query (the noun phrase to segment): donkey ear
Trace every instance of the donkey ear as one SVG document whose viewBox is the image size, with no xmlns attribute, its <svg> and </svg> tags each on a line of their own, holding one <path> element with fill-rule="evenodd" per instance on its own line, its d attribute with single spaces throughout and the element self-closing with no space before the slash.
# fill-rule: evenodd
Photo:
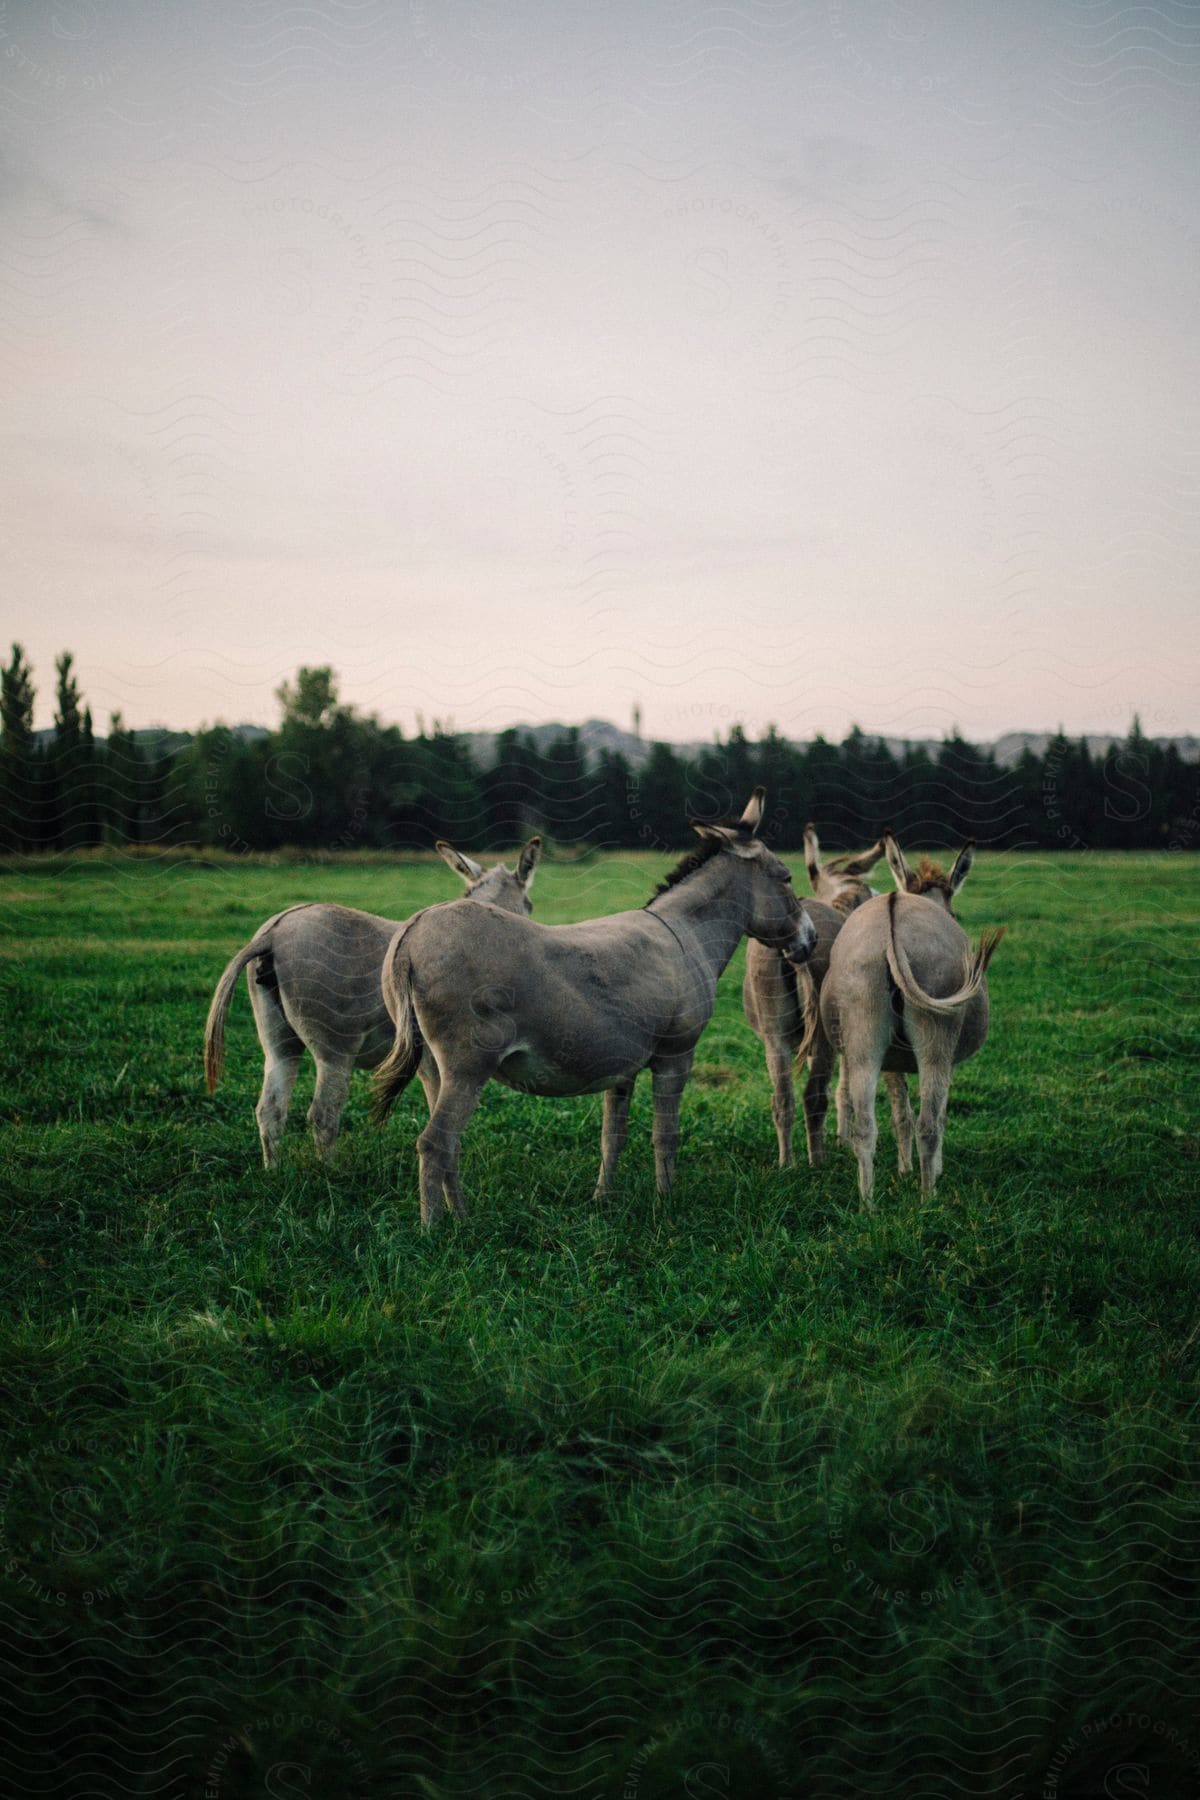
<svg viewBox="0 0 1200 1800">
<path fill-rule="evenodd" d="M 763 817 L 765 797 L 765 788 L 761 785 L 756 787 L 739 820 L 739 824 L 751 831 L 756 831 Z"/>
<path fill-rule="evenodd" d="M 917 878 L 906 862 L 901 848 L 890 829 L 886 829 L 883 835 L 883 845 L 889 869 L 899 891 L 904 892 L 913 890 L 917 884 Z"/>
<path fill-rule="evenodd" d="M 523 847 L 517 863 L 516 878 L 519 884 L 526 889 L 530 886 L 542 853 L 542 838 L 536 834 Z"/>
<path fill-rule="evenodd" d="M 815 824 L 810 821 L 804 826 L 803 845 L 806 867 L 811 885 L 816 889 L 821 873 L 819 862 L 820 846 Z"/>
<path fill-rule="evenodd" d="M 738 857 L 745 859 L 760 856 L 763 845 L 739 825 L 716 824 L 692 819 L 692 828 L 703 838 L 718 841 Z"/>
<path fill-rule="evenodd" d="M 859 876 L 868 873 L 885 853 L 884 839 L 880 838 L 872 848 L 855 857 L 840 859 L 838 865 L 841 872 L 853 876 Z"/>
<path fill-rule="evenodd" d="M 484 869 L 472 859 L 456 850 L 452 845 L 443 840 L 437 840 L 435 847 L 446 863 L 468 884 L 473 885 L 483 877 Z"/>
<path fill-rule="evenodd" d="M 956 894 L 965 881 L 972 868 L 974 859 L 974 841 L 972 840 L 963 845 L 956 860 L 950 875 L 950 891 L 952 896 Z"/>
<path fill-rule="evenodd" d="M 693 830 L 702 838 L 719 840 L 728 845 L 734 844 L 740 835 L 737 827 L 708 822 L 693 818 L 690 822 Z"/>
</svg>

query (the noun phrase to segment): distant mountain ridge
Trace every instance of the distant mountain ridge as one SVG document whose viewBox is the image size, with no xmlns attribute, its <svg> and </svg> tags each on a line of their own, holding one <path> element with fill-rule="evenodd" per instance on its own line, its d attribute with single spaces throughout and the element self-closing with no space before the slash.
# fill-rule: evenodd
<svg viewBox="0 0 1200 1800">
<path fill-rule="evenodd" d="M 678 753 L 690 759 L 711 746 L 713 739 L 677 741 L 637 735 L 606 720 L 590 719 L 576 726 L 581 744 L 593 760 L 605 749 L 622 755 L 633 768 L 645 763 L 654 742 L 665 741 Z M 979 750 L 992 753 L 1000 767 L 1013 767 L 1027 748 L 1041 758 L 1057 733 L 1047 731 L 1010 731 L 991 741 L 975 744 Z M 140 743 L 176 749 L 188 744 L 196 734 L 161 726 L 137 728 L 132 735 Z M 500 732 L 465 731 L 454 734 L 470 747 L 477 763 L 486 768 L 493 762 Z M 865 732 L 868 742 L 882 742 L 897 758 L 914 747 L 935 755 L 944 741 L 939 738 L 902 738 Z M 1200 735 L 1190 734 L 1146 739 L 1162 749 L 1173 746 L 1185 762 L 1200 762 Z M 543 751 L 571 727 L 558 722 L 514 727 Z M 1124 742 L 1125 732 L 1084 734 L 1092 756 L 1102 756 L 1110 746 Z M 267 727 L 243 722 L 230 728 L 236 737 L 248 742 L 271 735 Z M 53 728 L 35 731 L 34 740 L 40 744 L 53 740 Z M 784 741 L 801 749 L 814 740 L 789 738 Z M 1078 734 L 1066 734 L 1072 742 L 1079 742 Z"/>
<path fill-rule="evenodd" d="M 593 758 L 605 749 L 622 754 L 633 767 L 645 762 L 655 741 L 669 741 L 636 735 L 607 721 L 592 719 L 577 726 L 580 741 Z M 1013 767 L 1027 748 L 1041 758 L 1057 733 L 1053 732 L 1011 731 L 992 741 L 975 744 L 979 750 L 992 753 L 1000 767 Z M 933 756 L 942 747 L 942 738 L 905 739 L 867 732 L 863 735 L 871 742 L 882 742 L 895 757 L 910 749 L 923 749 Z M 1200 736 L 1192 734 L 1146 740 L 1165 749 L 1173 744 L 1184 761 L 1200 761 Z M 465 732 L 459 734 L 485 766 L 492 760 L 499 733 Z M 553 722 L 535 726 L 517 727 L 542 750 L 570 727 Z M 1091 754 L 1101 756 L 1110 746 L 1125 742 L 1124 731 L 1105 734 L 1085 734 Z M 690 758 L 712 745 L 712 739 L 670 741 L 673 750 Z M 789 738 L 785 742 L 802 749 L 814 740 Z M 1079 735 L 1066 734 L 1075 743 Z"/>
</svg>

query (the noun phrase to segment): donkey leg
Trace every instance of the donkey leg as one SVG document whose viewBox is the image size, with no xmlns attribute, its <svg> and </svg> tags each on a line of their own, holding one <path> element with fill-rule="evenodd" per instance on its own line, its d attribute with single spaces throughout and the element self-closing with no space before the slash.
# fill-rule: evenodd
<svg viewBox="0 0 1200 1800">
<path fill-rule="evenodd" d="M 792 1048 L 785 1040 L 769 1037 L 766 1042 L 767 1064 L 772 1083 L 772 1114 L 777 1135 L 779 1167 L 784 1168 L 794 1165 L 793 1137 L 795 1114 L 795 1092 Z"/>
<path fill-rule="evenodd" d="M 417 1141 L 420 1164 L 420 1192 L 422 1224 L 428 1227 L 439 1221 L 443 1213 L 446 1186 L 449 1181 L 455 1211 L 466 1209 L 457 1182 L 457 1155 L 461 1134 L 475 1109 L 487 1077 L 446 1077 L 441 1083 L 433 1113 Z"/>
<path fill-rule="evenodd" d="M 852 1141 L 853 1117 L 849 1081 L 846 1070 L 846 1062 L 843 1055 L 836 1092 L 837 1140 L 840 1146 L 849 1147 Z"/>
<path fill-rule="evenodd" d="M 435 1060 L 427 1046 L 423 1052 L 418 1072 L 431 1118 L 437 1105 L 440 1088 L 440 1074 Z M 458 1218 L 467 1218 L 467 1209 L 459 1178 L 457 1150 L 443 1184 L 443 1198 Z"/>
<path fill-rule="evenodd" d="M 461 1140 L 454 1145 L 447 1163 L 443 1184 L 443 1197 L 457 1218 L 465 1220 L 468 1216 L 468 1210 L 460 1181 L 459 1166 L 461 1150 Z"/>
<path fill-rule="evenodd" d="M 261 1093 L 256 1112 L 265 1169 L 272 1169 L 277 1165 L 279 1141 L 284 1130 L 292 1090 L 299 1070 L 301 1056 L 299 1052 L 293 1055 L 268 1054 Z"/>
<path fill-rule="evenodd" d="M 634 1083 L 631 1079 L 620 1082 L 605 1090 L 604 1096 L 600 1170 L 593 1198 L 597 1200 L 603 1198 L 610 1186 L 618 1159 L 626 1142 L 628 1131 L 628 1113 Z"/>
<path fill-rule="evenodd" d="M 431 1117 L 435 1109 L 440 1089 L 440 1074 L 436 1062 L 428 1048 L 424 1047 L 418 1069 L 418 1076 L 424 1093 L 428 1111 Z"/>
<path fill-rule="evenodd" d="M 262 987 L 254 980 L 254 968 L 247 969 L 247 984 L 258 1037 L 264 1053 L 264 1077 L 256 1112 L 264 1165 L 268 1169 L 277 1166 L 279 1141 L 285 1127 L 290 1098 L 299 1069 L 305 1046 L 284 1015 L 277 990 Z"/>
<path fill-rule="evenodd" d="M 868 1210 L 873 1210 L 874 1157 L 877 1139 L 877 1126 L 875 1105 L 879 1071 L 873 1061 L 856 1061 L 850 1069 L 844 1057 L 842 1081 L 849 1086 L 851 1104 L 853 1108 L 852 1139 L 859 1170 L 860 1197 Z"/>
<path fill-rule="evenodd" d="M 885 1072 L 884 1079 L 890 1104 L 894 1130 L 897 1143 L 899 1173 L 904 1174 L 911 1172 L 914 1136 L 914 1120 L 910 1103 L 906 1076 L 901 1072 Z"/>
<path fill-rule="evenodd" d="M 920 1065 L 920 1111 L 916 1127 L 920 1161 L 922 1195 L 932 1195 L 942 1168 L 942 1154 L 951 1072 L 949 1064 L 932 1059 Z"/>
<path fill-rule="evenodd" d="M 329 1153 L 337 1137 L 341 1118 L 349 1093 L 352 1064 L 318 1058 L 317 1073 L 314 1096 L 307 1115 L 318 1155 L 324 1157 Z"/>
<path fill-rule="evenodd" d="M 808 1158 L 811 1167 L 820 1167 L 824 1158 L 824 1128 L 828 1107 L 829 1085 L 834 1059 L 833 1047 L 823 1031 L 819 1031 L 809 1061 L 809 1072 L 804 1094 L 804 1107 Z"/>
<path fill-rule="evenodd" d="M 653 1132 L 657 1190 L 662 1194 L 669 1192 L 674 1179 L 680 1100 L 692 1067 L 694 1049 L 683 1053 L 666 1057 L 652 1064 L 654 1117 Z"/>
</svg>

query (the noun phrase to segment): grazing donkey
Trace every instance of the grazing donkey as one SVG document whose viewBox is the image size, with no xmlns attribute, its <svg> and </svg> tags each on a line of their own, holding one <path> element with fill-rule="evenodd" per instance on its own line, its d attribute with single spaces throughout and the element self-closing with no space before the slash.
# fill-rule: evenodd
<svg viewBox="0 0 1200 1800">
<path fill-rule="evenodd" d="M 375 1068 L 391 1046 L 394 1030 L 381 996 L 380 977 L 384 956 L 400 922 L 334 904 L 304 903 L 271 917 L 229 962 L 214 992 L 205 1031 L 205 1067 L 209 1093 L 215 1090 L 222 1070 L 226 1016 L 239 973 L 248 965 L 248 988 L 265 1062 L 263 1087 L 256 1110 L 265 1167 L 274 1167 L 291 1093 L 306 1046 L 318 1064 L 315 1093 L 308 1115 L 318 1153 L 326 1153 L 336 1139 L 354 1067 Z M 444 841 L 437 842 L 437 851 L 467 885 L 467 899 L 523 915 L 531 911 L 528 892 L 541 852 L 541 839 L 535 835 L 522 849 L 515 872 L 498 863 L 488 870 Z"/>
<path fill-rule="evenodd" d="M 795 1112 L 794 1068 L 808 1059 L 809 1073 L 803 1097 L 808 1158 L 814 1168 L 822 1163 L 829 1084 L 836 1056 L 820 1022 L 819 997 L 834 940 L 848 915 L 876 892 L 861 879 L 885 853 L 883 839 L 861 855 L 840 857 L 820 864 L 816 827 L 810 822 L 803 833 L 806 868 L 818 900 L 806 903 L 806 911 L 817 931 L 817 942 L 808 961 L 797 969 L 780 954 L 753 940 L 748 945 L 742 1001 L 747 1022 L 763 1042 L 772 1086 L 772 1113 L 777 1135 L 780 1167 L 794 1166 L 793 1135 Z M 885 1076 L 904 1168 L 911 1167 L 913 1122 L 904 1075 L 888 1071 Z M 849 1134 L 848 1095 L 844 1079 L 836 1090 L 840 1141 L 847 1142 Z"/>
<path fill-rule="evenodd" d="M 380 1120 L 418 1069 L 427 1046 L 440 1080 L 429 1122 L 418 1141 L 422 1222 L 432 1226 L 448 1203 L 461 1218 L 466 1212 L 458 1171 L 460 1138 L 489 1079 L 546 1097 L 605 1091 L 598 1197 L 607 1190 L 627 1134 L 628 1107 L 635 1079 L 647 1066 L 653 1075 L 655 1172 L 660 1193 L 670 1189 L 674 1171 L 680 1101 L 698 1041 L 714 1007 L 717 980 L 746 934 L 804 960 L 817 936 L 792 889 L 790 871 L 754 836 L 763 813 L 764 790 L 758 787 L 737 822 L 693 823 L 702 843 L 683 858 L 643 909 L 551 928 L 490 910 L 478 918 L 460 901 L 424 912 L 399 931 L 385 958 L 382 993 L 397 1027 L 392 1051 L 375 1075 Z"/>
<path fill-rule="evenodd" d="M 880 1070 L 919 1074 L 920 1111 L 916 1127 L 923 1193 L 933 1193 L 940 1172 L 948 1094 L 953 1066 L 974 1054 L 985 1041 L 988 1025 L 987 967 L 1005 929 L 984 932 L 975 953 L 952 913 L 952 902 L 973 866 L 973 845 L 964 845 L 949 876 L 925 858 L 914 872 L 890 832 L 884 834 L 886 856 L 899 891 L 869 901 L 850 915 L 835 939 L 819 1001 L 822 1025 L 829 1042 L 843 1055 L 862 1201 L 870 1208 L 876 1135 L 875 1096 Z"/>
</svg>

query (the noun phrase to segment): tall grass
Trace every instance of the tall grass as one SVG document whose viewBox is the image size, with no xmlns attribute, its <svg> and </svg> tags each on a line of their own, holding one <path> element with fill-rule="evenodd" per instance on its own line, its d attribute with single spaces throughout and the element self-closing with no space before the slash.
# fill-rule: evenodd
<svg viewBox="0 0 1200 1800">
<path fill-rule="evenodd" d="M 550 1796 L 1187 1794 L 1196 1790 L 1200 1519 L 1195 1378 L 1200 1355 L 1195 862 L 1170 856 L 984 857 L 958 908 L 968 930 L 1010 925 L 992 968 L 993 1036 L 952 1087 L 943 1185 L 930 1203 L 896 1173 L 883 1107 L 876 1215 L 859 1211 L 851 1158 L 832 1150 L 822 1171 L 775 1169 L 766 1068 L 740 1014 L 740 957 L 728 973 L 684 1103 L 678 1189 L 667 1204 L 653 1195 L 648 1094 L 635 1094 L 630 1141 L 611 1202 L 592 1204 L 601 1105 L 489 1090 L 465 1140 L 469 1223 L 420 1233 L 412 1142 L 423 1108 L 414 1089 L 382 1135 L 368 1126 L 366 1081 L 356 1084 L 336 1158 L 320 1165 L 302 1131 L 311 1080 L 302 1078 L 281 1171 L 261 1171 L 252 1111 L 261 1064 L 244 993 L 234 999 L 224 1086 L 204 1096 L 199 1046 L 207 1000 L 225 959 L 271 910 L 319 896 L 397 916 L 458 890 L 435 862 L 228 866 L 96 858 L 0 875 L 5 1219 L 0 1421 L 7 1450 L 0 1485 L 0 1756 L 13 1794 Z M 536 914 L 551 923 L 642 902 L 664 863 L 647 855 L 539 870 Z"/>
</svg>

